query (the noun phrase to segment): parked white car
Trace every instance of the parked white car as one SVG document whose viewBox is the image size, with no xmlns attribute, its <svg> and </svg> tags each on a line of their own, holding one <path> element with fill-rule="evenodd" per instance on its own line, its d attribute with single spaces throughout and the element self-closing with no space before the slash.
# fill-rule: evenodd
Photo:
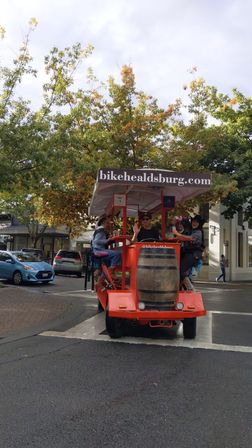
<svg viewBox="0 0 252 448">
<path fill-rule="evenodd" d="M 81 277 L 83 272 L 83 260 L 80 252 L 72 250 L 59 250 L 55 257 L 54 256 L 53 264 L 53 268 L 56 275 L 59 274 L 75 274 L 79 277 Z"/>
</svg>

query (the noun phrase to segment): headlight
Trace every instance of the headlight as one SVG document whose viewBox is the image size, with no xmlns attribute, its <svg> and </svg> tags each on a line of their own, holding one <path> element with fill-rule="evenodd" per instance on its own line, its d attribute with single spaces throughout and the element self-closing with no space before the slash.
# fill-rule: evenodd
<svg viewBox="0 0 252 448">
<path fill-rule="evenodd" d="M 23 265 L 24 269 L 27 270 L 33 270 L 33 268 L 32 267 L 27 265 Z"/>
<path fill-rule="evenodd" d="M 139 302 L 139 308 L 140 310 L 144 310 L 145 308 L 145 303 L 143 302 Z"/>
<path fill-rule="evenodd" d="M 183 302 L 178 302 L 176 305 L 177 310 L 183 310 L 184 306 Z"/>
</svg>

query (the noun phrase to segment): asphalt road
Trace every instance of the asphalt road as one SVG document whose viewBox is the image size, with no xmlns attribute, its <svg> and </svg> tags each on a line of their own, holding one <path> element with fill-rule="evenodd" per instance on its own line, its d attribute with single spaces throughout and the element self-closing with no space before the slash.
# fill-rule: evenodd
<svg viewBox="0 0 252 448">
<path fill-rule="evenodd" d="M 202 292 L 205 307 L 208 312 L 207 317 L 198 319 L 198 330 L 197 339 L 191 343 L 185 345 L 181 338 L 177 340 L 177 334 L 168 330 L 161 331 L 145 329 L 133 329 L 133 336 L 138 337 L 138 342 L 141 337 L 152 339 L 160 339 L 160 343 L 173 339 L 180 344 L 194 347 L 198 344 L 202 347 L 208 347 L 217 344 L 220 346 L 241 347 L 248 347 L 252 349 L 252 284 L 242 283 L 196 283 L 196 288 Z M 96 315 L 97 309 L 97 304 L 96 295 L 90 291 L 83 291 L 84 279 L 66 276 L 57 276 L 54 285 L 36 286 L 32 286 L 33 291 L 42 292 L 46 295 L 54 300 L 61 299 L 68 303 L 74 304 L 78 312 L 78 316 L 74 315 L 73 319 L 68 321 L 60 322 L 50 328 L 51 334 L 61 336 L 64 331 L 64 337 L 78 337 L 83 338 L 83 330 L 87 339 L 100 340 L 106 340 L 110 339 L 106 335 L 104 324 L 104 318 L 97 317 L 91 322 L 92 328 L 87 320 Z M 84 324 L 74 330 L 71 328 L 84 320 Z"/>
<path fill-rule="evenodd" d="M 23 447 L 42 448 L 117 447 L 230 448 L 250 448 L 252 444 L 252 422 L 251 418 L 252 400 L 252 357 L 251 324 L 252 312 L 251 285 L 236 285 L 208 284 L 196 285 L 201 287 L 209 318 L 204 321 L 208 330 L 204 331 L 204 325 L 199 325 L 197 339 L 186 348 L 178 329 L 178 334 L 133 334 L 114 342 L 104 332 L 104 315 L 96 313 L 96 299 L 92 293 L 82 294 L 83 279 L 58 278 L 54 286 L 37 289 L 55 300 L 78 301 L 83 305 L 84 320 L 73 327 L 65 324 L 42 334 L 0 346 L 1 363 L 0 372 L 1 396 L 0 422 L 1 432 L 1 445 L 5 448 L 18 448 Z"/>
</svg>

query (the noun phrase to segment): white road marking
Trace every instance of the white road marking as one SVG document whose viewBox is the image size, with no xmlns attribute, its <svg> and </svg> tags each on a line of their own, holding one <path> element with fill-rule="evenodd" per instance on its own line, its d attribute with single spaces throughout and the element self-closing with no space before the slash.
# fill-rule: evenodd
<svg viewBox="0 0 252 448">
<path fill-rule="evenodd" d="M 64 295 L 68 295 L 69 293 L 69 295 L 73 294 L 80 293 L 83 295 L 84 295 L 88 293 L 94 295 L 95 295 L 95 291 L 90 290 L 86 290 L 80 289 L 82 290 L 72 290 L 68 291 L 52 292 L 52 294 L 50 290 L 50 293 L 53 295 L 59 295 L 57 296 L 64 294 Z"/>
<path fill-rule="evenodd" d="M 82 288 L 81 290 L 63 291 L 57 292 L 45 291 L 48 293 L 50 293 L 50 295 L 62 297 L 80 298 L 85 299 L 95 299 L 96 301 L 97 297 L 95 291 L 89 290 L 85 290 L 85 292 Z"/>
<path fill-rule="evenodd" d="M 219 293 L 228 292 L 232 293 L 240 291 L 244 291 L 244 289 L 229 289 L 211 288 L 202 288 L 200 289 L 196 288 L 197 293 L 198 292 L 201 292 L 202 294 L 215 293 Z"/>
<path fill-rule="evenodd" d="M 218 344 L 212 343 L 212 316 L 213 312 L 209 311 L 206 316 L 197 319 L 197 335 L 195 340 L 187 340 L 183 338 L 182 329 L 182 324 L 180 324 L 177 334 L 177 338 L 173 339 L 152 339 L 140 337 L 122 337 L 119 339 L 111 339 L 107 334 L 102 334 L 105 329 L 105 313 L 100 313 L 64 332 L 47 331 L 40 334 L 43 336 L 70 338 L 74 338 L 83 340 L 87 340 L 111 342 L 134 344 L 154 345 L 157 346 L 181 347 L 195 349 L 207 349 L 225 351 L 232 351 L 237 352 L 252 353 L 252 347 Z"/>
<path fill-rule="evenodd" d="M 207 313 L 211 312 L 213 314 L 224 314 L 231 315 L 248 316 L 252 316 L 252 313 L 244 312 L 238 312 L 224 311 L 220 311 L 215 310 L 211 311 L 207 311 Z"/>
</svg>

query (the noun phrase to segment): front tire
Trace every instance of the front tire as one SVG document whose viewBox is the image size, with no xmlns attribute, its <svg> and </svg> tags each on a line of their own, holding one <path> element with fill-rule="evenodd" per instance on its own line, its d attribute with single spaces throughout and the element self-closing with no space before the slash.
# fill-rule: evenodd
<svg viewBox="0 0 252 448">
<path fill-rule="evenodd" d="M 123 332 L 123 323 L 122 319 L 113 317 L 110 317 L 108 313 L 108 306 L 106 309 L 106 329 L 110 337 L 114 339 L 116 338 L 120 338 L 122 336 Z"/>
<path fill-rule="evenodd" d="M 102 305 L 99 299 L 98 300 L 97 309 L 98 313 L 105 311 L 104 310 Z"/>
<path fill-rule="evenodd" d="M 196 336 L 196 317 L 192 318 L 185 318 L 183 322 L 183 335 L 185 339 L 194 339 Z"/>
<path fill-rule="evenodd" d="M 15 271 L 13 275 L 12 280 L 14 284 L 14 285 L 18 286 L 22 284 L 23 281 L 21 272 L 19 271 Z"/>
</svg>

